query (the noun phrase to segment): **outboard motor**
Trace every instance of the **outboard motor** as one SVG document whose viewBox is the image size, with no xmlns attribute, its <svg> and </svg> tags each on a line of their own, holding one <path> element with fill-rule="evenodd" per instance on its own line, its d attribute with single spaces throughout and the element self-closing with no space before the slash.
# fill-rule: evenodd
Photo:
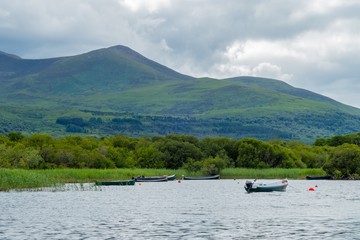
<svg viewBox="0 0 360 240">
<path fill-rule="evenodd" d="M 252 187 L 253 183 L 254 182 L 248 180 L 245 182 L 245 186 L 244 186 L 246 191 L 249 192 Z"/>
</svg>

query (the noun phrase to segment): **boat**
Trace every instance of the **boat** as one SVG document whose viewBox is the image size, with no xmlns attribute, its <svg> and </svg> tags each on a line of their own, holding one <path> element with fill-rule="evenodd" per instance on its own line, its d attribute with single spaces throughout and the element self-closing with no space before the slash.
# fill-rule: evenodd
<svg viewBox="0 0 360 240">
<path fill-rule="evenodd" d="M 176 180 L 176 176 L 174 173 L 173 175 L 167 176 L 166 177 L 168 181 L 172 181 Z"/>
<path fill-rule="evenodd" d="M 214 175 L 210 176 L 201 176 L 195 177 L 183 176 L 183 180 L 215 180 L 220 179 L 220 175 Z"/>
<path fill-rule="evenodd" d="M 174 173 L 173 175 L 155 176 L 148 177 L 142 176 L 138 176 L 137 178 L 133 178 L 138 182 L 157 182 L 172 181 L 176 180 L 176 176 Z"/>
<path fill-rule="evenodd" d="M 134 180 L 137 182 L 164 182 L 168 181 L 167 176 L 159 176 L 147 177 L 143 176 L 139 176 Z"/>
<path fill-rule="evenodd" d="M 306 176 L 306 180 L 330 180 L 333 178 L 329 175 L 324 175 L 326 176 Z"/>
<path fill-rule="evenodd" d="M 256 181 L 258 180 L 251 181 L 247 180 L 244 187 L 245 189 L 248 193 L 255 192 L 263 192 L 282 191 L 286 191 L 286 189 L 288 185 L 288 180 L 286 179 L 284 179 L 282 180 L 270 183 L 261 183 Z"/>
<path fill-rule="evenodd" d="M 96 181 L 95 184 L 96 185 L 108 186 L 121 185 L 123 186 L 128 185 L 135 185 L 135 180 L 133 179 L 129 180 L 125 180 L 113 181 L 102 181 L 100 182 Z"/>
</svg>

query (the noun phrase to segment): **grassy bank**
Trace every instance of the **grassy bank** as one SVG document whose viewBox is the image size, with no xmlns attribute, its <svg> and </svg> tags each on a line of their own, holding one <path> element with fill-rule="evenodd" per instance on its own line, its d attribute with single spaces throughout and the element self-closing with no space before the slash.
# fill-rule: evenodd
<svg viewBox="0 0 360 240">
<path fill-rule="evenodd" d="M 178 179 L 183 175 L 201 175 L 201 173 L 188 174 L 185 170 L 153 169 L 61 169 L 39 170 L 5 169 L 0 169 L 0 191 L 5 191 L 13 189 L 33 189 L 45 187 L 53 187 L 55 188 L 66 183 L 82 183 L 106 180 L 106 181 L 110 180 L 129 179 L 133 176 L 137 176 L 141 175 L 148 176 L 156 176 L 176 174 Z M 321 169 L 254 169 L 228 168 L 221 171 L 221 178 L 226 179 L 226 178 L 247 179 L 251 179 L 255 178 L 260 179 L 284 178 L 295 179 L 304 179 L 306 175 L 325 175 L 325 172 Z"/>
<path fill-rule="evenodd" d="M 66 183 L 85 183 L 99 181 L 104 181 L 124 179 L 129 179 L 133 176 L 145 175 L 146 176 L 158 176 L 175 174 L 178 176 L 184 175 L 186 171 L 180 170 L 175 171 L 166 169 L 59 169 L 37 170 L 9 169 L 0 169 L 0 191 L 5 191 L 13 189 L 34 189 L 44 187 L 59 187 Z"/>
</svg>

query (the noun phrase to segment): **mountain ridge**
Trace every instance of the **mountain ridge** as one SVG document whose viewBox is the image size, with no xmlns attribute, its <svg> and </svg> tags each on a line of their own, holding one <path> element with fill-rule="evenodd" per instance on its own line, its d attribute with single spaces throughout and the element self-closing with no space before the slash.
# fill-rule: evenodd
<svg viewBox="0 0 360 240">
<path fill-rule="evenodd" d="M 287 83 L 280 80 L 273 79 L 269 78 L 256 77 L 248 76 L 245 76 L 241 77 L 227 78 L 226 80 L 234 81 L 239 80 L 244 83 L 248 85 L 252 85 L 256 82 L 261 82 L 262 86 L 266 86 L 272 89 L 282 93 L 289 94 L 303 98 L 316 101 L 324 101 L 336 106 L 340 105 L 344 105 L 344 104 L 329 97 L 321 95 L 322 94 L 315 93 L 306 89 L 294 87 Z M 359 109 L 357 108 L 352 106 L 346 105 L 348 107 L 352 109 Z M 272 85 L 267 83 L 272 82 Z"/>
<path fill-rule="evenodd" d="M 87 120 L 93 117 L 100 117 L 94 113 L 111 113 L 105 119 L 109 121 L 121 112 L 123 117 L 141 119 L 145 117 L 153 129 L 162 124 L 171 131 L 175 122 L 166 122 L 162 117 L 173 117 L 180 122 L 189 117 L 199 119 L 199 124 L 188 122 L 183 131 L 177 130 L 177 132 L 204 136 L 211 135 L 242 137 L 242 133 L 230 133 L 246 126 L 250 129 L 268 128 L 269 132 L 284 132 L 279 135 L 290 136 L 289 139 L 310 139 L 348 133 L 360 127 L 360 109 L 345 105 L 332 99 L 304 89 L 296 88 L 280 80 L 245 76 L 221 79 L 207 78 L 196 78 L 182 74 L 145 57 L 126 46 L 118 45 L 112 47 L 104 48 L 77 55 L 44 59 L 23 59 L 15 55 L 0 52 L 0 102 L 7 110 L 3 112 L 4 121 L 8 120 L 2 129 L 0 120 L 0 132 L 7 132 L 18 127 L 11 127 L 9 123 L 14 116 L 34 116 L 33 112 L 40 112 L 36 116 L 40 115 L 46 129 L 54 129 L 60 134 L 65 132 L 56 123 L 56 119 L 64 117 L 74 118 L 79 117 Z M 34 119 L 30 117 L 23 117 L 16 120 L 22 126 L 35 126 Z M 111 127 L 98 126 L 91 130 L 92 133 L 111 132 Z M 323 126 L 317 124 L 321 116 L 331 119 Z M 144 128 L 143 135 L 156 135 L 157 132 Z M 158 122 L 150 123 L 146 116 L 157 116 Z M 24 127 L 26 131 L 43 131 L 38 127 Z M 284 125 L 292 121 L 296 123 L 293 130 Z M 142 134 L 134 130 L 125 130 L 126 134 Z M 89 131 L 89 126 L 81 126 L 83 132 Z M 271 134 L 262 138 L 272 139 Z M 344 126 L 345 121 L 353 126 Z M 345 117 L 341 123 L 339 116 Z M 213 119 L 223 119 L 223 123 L 218 121 Z M 268 123 L 260 119 L 270 119 Z M 114 133 L 125 133 L 120 130 Z M 281 119 L 287 119 L 283 123 Z"/>
</svg>

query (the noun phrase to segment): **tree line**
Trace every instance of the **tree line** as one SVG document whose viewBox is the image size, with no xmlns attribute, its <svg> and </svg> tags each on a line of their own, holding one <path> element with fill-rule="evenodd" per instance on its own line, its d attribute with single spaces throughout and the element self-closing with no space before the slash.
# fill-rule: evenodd
<svg viewBox="0 0 360 240">
<path fill-rule="evenodd" d="M 66 136 L 57 138 L 44 134 L 34 134 L 28 137 L 16 132 L 11 132 L 7 134 L 0 134 L 0 168 L 9 168 L 38 169 L 61 168 L 159 168 L 176 169 L 183 168 L 190 172 L 202 171 L 206 174 L 217 174 L 222 169 L 227 167 L 238 168 L 322 168 L 335 178 L 344 179 L 360 179 L 360 133 L 343 136 L 337 136 L 327 139 L 317 139 L 313 145 L 307 145 L 301 142 L 277 140 L 265 141 L 252 138 L 247 138 L 236 140 L 224 137 L 209 137 L 200 139 L 190 135 L 178 135 L 172 134 L 164 136 L 146 137 L 130 137 L 119 135 L 98 138 L 85 136 Z"/>
</svg>

